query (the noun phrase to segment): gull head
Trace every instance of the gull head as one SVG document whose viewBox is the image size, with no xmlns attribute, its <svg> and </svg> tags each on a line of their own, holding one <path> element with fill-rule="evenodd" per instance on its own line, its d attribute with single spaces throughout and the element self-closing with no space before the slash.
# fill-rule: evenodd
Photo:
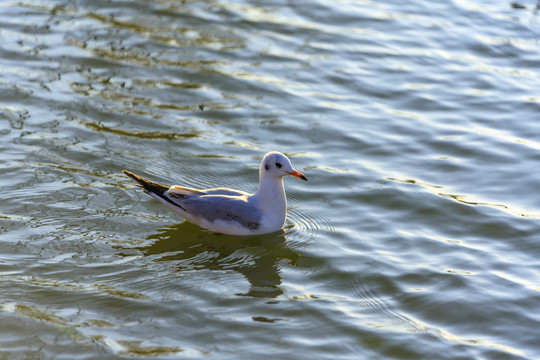
<svg viewBox="0 0 540 360">
<path fill-rule="evenodd" d="M 293 176 L 303 180 L 308 181 L 308 179 L 301 173 L 295 170 L 292 166 L 289 159 L 283 154 L 278 152 L 268 152 L 264 157 L 261 163 L 260 170 L 261 177 L 265 176 L 269 176 L 278 179 L 282 178 L 285 176 Z"/>
</svg>

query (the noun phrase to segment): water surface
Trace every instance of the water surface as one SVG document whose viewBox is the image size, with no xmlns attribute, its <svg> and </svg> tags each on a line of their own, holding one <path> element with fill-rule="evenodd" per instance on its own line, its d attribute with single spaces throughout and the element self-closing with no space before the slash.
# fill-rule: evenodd
<svg viewBox="0 0 540 360">
<path fill-rule="evenodd" d="M 0 183 L 3 189 L 0 213 L 0 348 L 5 358 L 105 359 L 124 358 L 237 359 L 239 355 L 252 359 L 533 359 L 540 353 L 537 330 L 540 325 L 539 218 L 540 105 L 538 55 L 540 51 L 538 4 L 533 2 L 445 1 L 319 1 L 315 2 L 105 1 L 0 1 Z M 210 233 L 186 222 L 126 182 L 120 170 L 128 169 L 162 183 L 201 187 L 227 186 L 255 192 L 260 159 L 270 149 L 287 153 L 295 167 L 310 177 L 308 183 L 286 178 L 289 212 L 284 231 L 258 237 L 236 237 Z"/>
</svg>

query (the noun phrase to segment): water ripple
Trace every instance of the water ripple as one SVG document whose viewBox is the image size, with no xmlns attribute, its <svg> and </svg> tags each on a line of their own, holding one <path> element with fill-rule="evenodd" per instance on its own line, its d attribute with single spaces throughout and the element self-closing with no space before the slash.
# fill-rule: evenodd
<svg viewBox="0 0 540 360">
<path fill-rule="evenodd" d="M 503 204 L 498 204 L 493 202 L 479 201 L 474 199 L 474 196 L 461 194 L 452 194 L 442 191 L 443 186 L 431 184 L 413 179 L 408 179 L 388 178 L 388 180 L 397 182 L 415 184 L 443 198 L 448 199 L 467 205 L 474 206 L 489 207 L 505 211 L 514 215 L 526 218 L 536 219 L 540 218 L 540 212 L 533 212 L 526 210 Z"/>
</svg>

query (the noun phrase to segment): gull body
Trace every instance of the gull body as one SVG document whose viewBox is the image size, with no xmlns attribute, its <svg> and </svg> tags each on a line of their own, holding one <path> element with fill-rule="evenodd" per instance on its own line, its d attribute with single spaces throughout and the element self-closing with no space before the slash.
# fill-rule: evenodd
<svg viewBox="0 0 540 360">
<path fill-rule="evenodd" d="M 269 152 L 264 156 L 259 169 L 259 186 L 257 191 L 253 194 L 227 188 L 215 188 L 202 190 L 175 185 L 170 187 L 156 183 L 125 170 L 122 172 L 142 185 L 145 192 L 158 200 L 188 221 L 210 231 L 233 235 L 254 235 L 270 233 L 281 229 L 285 222 L 287 204 L 283 181 L 284 176 L 293 176 L 307 181 L 306 177 L 301 173 L 295 170 L 286 156 L 278 152 Z"/>
</svg>

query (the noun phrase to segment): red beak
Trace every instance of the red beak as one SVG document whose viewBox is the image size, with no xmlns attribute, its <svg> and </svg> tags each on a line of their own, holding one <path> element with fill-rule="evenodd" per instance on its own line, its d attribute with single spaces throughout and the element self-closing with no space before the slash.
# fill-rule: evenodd
<svg viewBox="0 0 540 360">
<path fill-rule="evenodd" d="M 307 177 L 301 173 L 295 170 L 294 170 L 288 174 L 291 176 L 293 176 L 303 180 L 308 181 Z"/>
</svg>

